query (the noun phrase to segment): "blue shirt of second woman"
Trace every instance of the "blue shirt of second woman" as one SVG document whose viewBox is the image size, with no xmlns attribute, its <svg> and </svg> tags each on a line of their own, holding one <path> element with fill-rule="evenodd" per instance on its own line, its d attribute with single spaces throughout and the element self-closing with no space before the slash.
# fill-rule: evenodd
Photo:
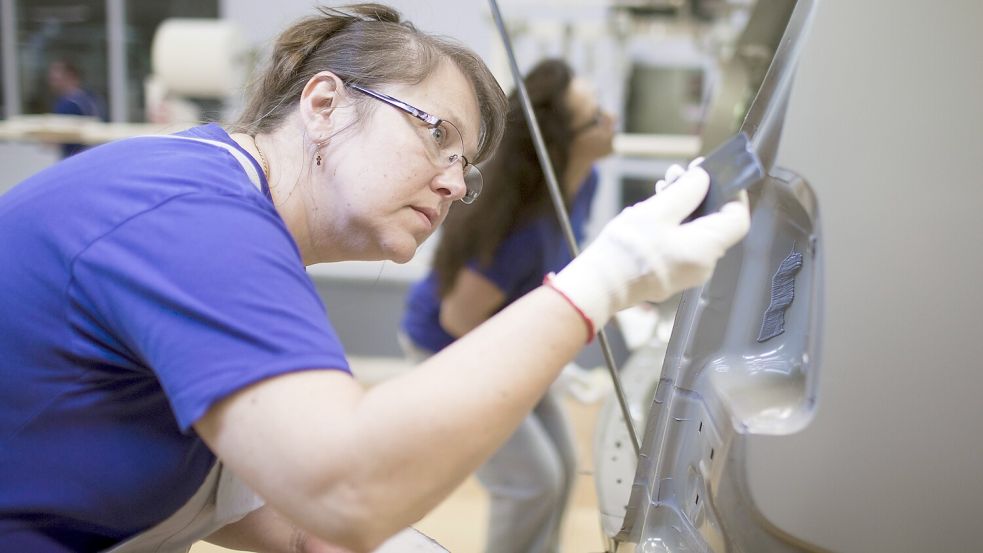
<svg viewBox="0 0 983 553">
<path fill-rule="evenodd" d="M 480 273 L 505 293 L 503 308 L 540 285 L 546 273 L 562 269 L 572 258 L 568 245 L 554 215 L 550 213 L 539 217 L 523 225 L 506 237 L 496 251 L 491 264 L 483 266 L 473 259 L 468 263 L 468 267 Z M 437 274 L 431 271 L 426 278 L 413 286 L 407 296 L 407 306 L 401 325 L 403 331 L 419 347 L 435 352 L 439 351 L 455 340 L 439 323 L 440 303 Z M 582 243 L 598 181 L 596 168 L 589 175 L 574 198 L 569 212 L 570 220 L 576 240 Z M 470 208 L 481 208 L 477 205 Z"/>
</svg>

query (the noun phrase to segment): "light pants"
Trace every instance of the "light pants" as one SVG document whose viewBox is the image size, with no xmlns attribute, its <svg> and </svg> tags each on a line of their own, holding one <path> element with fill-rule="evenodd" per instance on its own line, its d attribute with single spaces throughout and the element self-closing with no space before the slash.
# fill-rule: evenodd
<svg viewBox="0 0 983 553">
<path fill-rule="evenodd" d="M 477 478 L 490 494 L 490 507 L 486 553 L 555 553 L 559 551 L 559 532 L 576 473 L 576 449 L 570 426 L 564 413 L 558 392 L 547 392 L 536 407 L 498 451 L 476 471 Z M 408 358 L 418 363 L 433 354 L 416 346 L 406 336 L 400 335 L 399 340 Z"/>
</svg>

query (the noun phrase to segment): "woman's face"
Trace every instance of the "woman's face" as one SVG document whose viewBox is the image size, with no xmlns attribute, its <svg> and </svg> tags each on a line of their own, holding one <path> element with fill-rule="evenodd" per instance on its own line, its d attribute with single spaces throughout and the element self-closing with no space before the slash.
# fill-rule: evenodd
<svg viewBox="0 0 983 553">
<path fill-rule="evenodd" d="M 348 101 L 359 100 L 370 102 L 364 119 L 356 121 L 352 132 L 340 133 L 321 149 L 325 164 L 313 168 L 312 188 L 315 192 L 317 229 L 311 234 L 326 243 L 314 245 L 316 251 L 331 252 L 330 258 L 371 260 L 388 259 L 401 264 L 411 259 L 419 245 L 432 234 L 444 219 L 451 204 L 465 194 L 462 164 L 438 160 L 433 154 L 434 136 L 426 123 L 399 109 L 375 99 L 348 88 Z M 473 160 L 477 150 L 480 114 L 474 90 L 460 70 L 446 60 L 424 81 L 415 85 L 383 85 L 373 89 L 453 124 L 460 131 L 464 157 Z M 354 116 L 355 109 L 335 110 L 339 118 L 335 128 L 343 128 Z"/>
<path fill-rule="evenodd" d="M 598 103 L 595 91 L 588 82 L 578 77 L 572 80 L 566 95 L 567 106 L 571 113 L 571 128 L 574 134 L 571 144 L 571 159 L 585 159 L 592 162 L 608 155 L 613 152 L 613 140 L 615 128 L 615 119 L 613 115 L 601 109 Z"/>
</svg>

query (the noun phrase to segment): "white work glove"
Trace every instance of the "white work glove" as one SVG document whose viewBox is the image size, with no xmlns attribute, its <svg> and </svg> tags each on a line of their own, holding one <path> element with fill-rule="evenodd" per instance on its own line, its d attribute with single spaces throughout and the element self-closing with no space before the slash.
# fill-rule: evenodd
<svg viewBox="0 0 983 553">
<path fill-rule="evenodd" d="M 691 161 L 686 169 L 679 164 L 672 164 L 666 171 L 664 179 L 657 182 L 655 186 L 655 192 L 658 193 L 663 191 L 668 186 L 672 184 L 688 170 L 700 165 L 705 158 L 703 156 L 699 156 Z"/>
<path fill-rule="evenodd" d="M 718 259 L 747 233 L 750 221 L 746 195 L 725 205 L 719 211 L 686 223 L 680 223 L 699 206 L 707 192 L 710 179 L 704 170 L 697 167 L 684 171 L 681 176 L 667 174 L 667 178 L 674 177 L 675 183 L 648 199 L 627 208 L 605 226 L 596 240 L 558 274 L 547 276 L 547 284 L 561 293 L 585 318 L 591 334 L 600 328 L 618 311 L 644 301 L 662 301 L 676 293 L 706 282 L 711 275 Z"/>
</svg>

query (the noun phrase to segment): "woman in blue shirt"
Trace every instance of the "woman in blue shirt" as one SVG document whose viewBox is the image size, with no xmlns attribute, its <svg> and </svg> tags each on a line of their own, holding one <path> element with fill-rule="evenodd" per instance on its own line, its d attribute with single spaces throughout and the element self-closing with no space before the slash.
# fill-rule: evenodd
<svg viewBox="0 0 983 553">
<path fill-rule="evenodd" d="M 352 378 L 341 346 L 304 267 L 317 262 L 376 259 L 407 262 L 459 199 L 473 201 L 480 185 L 472 165 L 492 151 L 500 138 L 506 98 L 483 63 L 468 48 L 419 32 L 385 5 L 361 4 L 302 19 L 280 35 L 234 129 L 208 125 L 167 137 L 139 137 L 90 149 L 38 173 L 0 197 L 0 490 L 0 550 L 7 551 L 179 551 L 202 537 L 237 548 L 272 551 L 370 550 L 433 508 L 511 434 L 595 325 L 603 324 L 617 309 L 703 282 L 724 250 L 747 232 L 747 209 L 739 206 L 681 225 L 708 189 L 705 172 L 692 170 L 673 187 L 616 218 L 586 252 L 545 285 L 411 373 L 367 390 Z"/>
<path fill-rule="evenodd" d="M 57 97 L 53 107 L 54 114 L 96 117 L 105 121 L 106 116 L 105 108 L 100 98 L 82 86 L 81 75 L 77 65 L 67 60 L 56 60 L 49 65 L 47 77 L 49 87 Z M 81 144 L 71 143 L 66 143 L 60 145 L 62 157 L 68 157 L 84 150 L 85 146 Z"/>
<path fill-rule="evenodd" d="M 495 155 L 482 167 L 487 204 L 479 210 L 455 209 L 448 216 L 430 275 L 411 289 L 401 329 L 403 345 L 418 361 L 439 351 L 542 283 L 545 274 L 561 270 L 571 259 L 570 251 L 556 216 L 517 93 L 510 95 L 506 133 Z M 576 453 L 566 417 L 556 393 L 547 392 L 502 448 L 477 471 L 477 477 L 490 493 L 491 507 L 486 552 L 557 552 L 560 527 L 576 471 Z M 525 76 L 526 86 L 563 193 L 575 237 L 581 242 L 599 179 L 594 164 L 612 151 L 614 118 L 599 107 L 593 90 L 560 59 L 543 60 Z"/>
</svg>

